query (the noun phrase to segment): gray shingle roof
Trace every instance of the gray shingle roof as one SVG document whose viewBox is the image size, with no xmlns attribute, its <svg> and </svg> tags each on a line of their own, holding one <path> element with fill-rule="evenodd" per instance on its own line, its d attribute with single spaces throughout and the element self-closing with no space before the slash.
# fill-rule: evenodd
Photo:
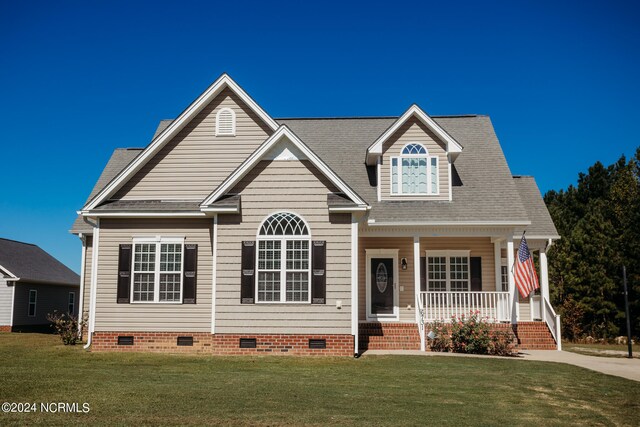
<svg viewBox="0 0 640 427">
<path fill-rule="evenodd" d="M 70 285 L 79 285 L 80 277 L 66 266 L 36 245 L 0 238 L 0 265 L 10 273 L 26 282 L 34 282 Z"/>
<path fill-rule="evenodd" d="M 542 236 L 550 238 L 560 238 L 559 234 L 548 211 L 548 210 L 533 176 L 514 176 L 513 179 L 527 213 L 533 224 L 526 228 L 527 236 Z"/>
<path fill-rule="evenodd" d="M 93 198 L 100 191 L 121 171 L 143 150 L 140 148 L 129 148 L 125 149 L 116 149 L 112 155 L 87 199 L 87 202 Z M 74 222 L 70 231 L 75 234 L 80 233 L 90 233 L 94 230 L 91 225 L 84 221 L 83 217 L 79 215 Z"/>
<path fill-rule="evenodd" d="M 367 147 L 394 122 L 395 118 L 311 119 L 288 119 L 278 121 L 288 126 L 347 183 L 372 206 L 369 218 L 379 222 L 452 221 L 525 221 L 529 219 L 522 204 L 489 117 L 485 116 L 458 116 L 454 117 L 432 117 L 439 125 L 465 148 L 455 162 L 454 167 L 462 183 L 453 187 L 453 201 L 377 201 L 375 182 L 375 172 L 364 165 L 364 158 Z"/>
<path fill-rule="evenodd" d="M 343 180 L 372 207 L 369 218 L 379 223 L 390 222 L 442 221 L 451 222 L 533 222 L 527 228 L 528 234 L 558 236 L 538 190 L 534 191 L 522 181 L 514 180 L 494 131 L 490 118 L 485 115 L 431 117 L 464 147 L 453 167 L 454 180 L 452 201 L 377 201 L 375 168 L 365 166 L 364 162 L 366 150 L 380 135 L 396 121 L 396 117 L 289 119 L 276 119 L 281 124 L 286 124 L 306 144 Z M 115 151 L 88 199 L 90 199 L 136 156 L 140 150 L 119 150 Z M 151 204 L 148 200 L 146 204 L 130 205 L 132 209 L 162 209 L 177 208 L 164 204 Z M 78 218 L 71 232 L 90 231 L 90 227 Z M 170 124 L 172 120 L 162 120 L 154 134 L 154 138 Z M 104 204 L 104 209 L 123 208 L 110 202 L 111 208 Z"/>
<path fill-rule="evenodd" d="M 199 202 L 195 201 L 175 201 L 153 200 L 118 200 L 105 203 L 95 208 L 94 211 L 117 212 L 123 212 L 138 211 L 143 212 L 147 211 L 162 212 L 189 212 L 200 211 Z"/>
</svg>

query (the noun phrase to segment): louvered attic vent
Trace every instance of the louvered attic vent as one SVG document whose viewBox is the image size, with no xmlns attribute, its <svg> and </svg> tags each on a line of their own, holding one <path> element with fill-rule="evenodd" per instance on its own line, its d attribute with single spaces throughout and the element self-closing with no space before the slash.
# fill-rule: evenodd
<svg viewBox="0 0 640 427">
<path fill-rule="evenodd" d="M 235 114 L 233 110 L 229 108 L 223 108 L 216 114 L 216 136 L 227 135 L 231 136 L 235 135 L 236 122 L 235 118 Z"/>
</svg>

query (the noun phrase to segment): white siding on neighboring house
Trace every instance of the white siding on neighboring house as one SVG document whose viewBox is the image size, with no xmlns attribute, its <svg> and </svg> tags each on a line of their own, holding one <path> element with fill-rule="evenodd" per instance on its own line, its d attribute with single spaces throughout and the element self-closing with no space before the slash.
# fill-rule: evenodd
<svg viewBox="0 0 640 427">
<path fill-rule="evenodd" d="M 327 193 L 337 190 L 309 161 L 288 160 L 284 161 L 261 161 L 230 193 L 241 193 L 241 215 L 219 215 L 217 271 L 216 333 L 351 334 L 350 316 L 351 306 L 350 290 L 351 284 L 351 218 L 349 214 L 328 214 Z M 241 245 L 244 240 L 254 241 L 261 223 L 269 215 L 281 211 L 293 212 L 303 218 L 309 225 L 312 240 L 326 240 L 327 259 L 326 304 L 311 304 L 307 303 L 241 304 L 240 293 L 241 265 Z M 335 303 L 342 300 L 342 309 L 337 309 Z"/>
<path fill-rule="evenodd" d="M 225 89 L 151 159 L 115 194 L 114 199 L 138 200 L 183 199 L 195 198 L 201 200 L 211 193 L 217 186 L 266 140 L 271 133 L 270 128 L 229 89 Z M 223 108 L 230 108 L 235 112 L 236 122 L 235 136 L 224 135 L 216 137 L 216 113 Z"/>
<path fill-rule="evenodd" d="M 6 326 L 12 324 L 11 319 L 11 310 L 13 302 L 13 285 L 9 286 L 7 281 L 4 278 L 0 277 L 0 326 Z"/>
<path fill-rule="evenodd" d="M 212 219 L 102 219 L 100 223 L 100 233 L 98 253 L 97 288 L 95 316 L 95 331 L 132 331 L 149 332 L 156 331 L 179 332 L 211 332 L 212 250 Z M 134 237 L 156 237 L 184 237 L 184 242 L 198 244 L 197 276 L 197 291 L 196 304 L 152 303 L 117 303 L 117 288 L 119 244 L 131 244 Z"/>
<path fill-rule="evenodd" d="M 444 143 L 439 140 L 437 136 L 416 118 L 412 118 L 402 125 L 398 130 L 383 146 L 383 152 L 381 168 L 381 180 L 379 184 L 381 188 L 381 196 L 382 200 L 421 199 L 426 200 L 449 200 L 449 180 L 448 161 Z M 391 157 L 400 155 L 403 147 L 407 144 L 412 142 L 421 144 L 426 147 L 429 156 L 438 156 L 438 169 L 439 191 L 439 195 L 417 196 L 411 195 L 405 196 L 391 195 Z"/>
</svg>

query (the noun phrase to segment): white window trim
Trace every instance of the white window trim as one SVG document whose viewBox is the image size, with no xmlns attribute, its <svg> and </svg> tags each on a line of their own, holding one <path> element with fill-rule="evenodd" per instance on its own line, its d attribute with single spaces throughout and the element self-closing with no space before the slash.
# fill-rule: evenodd
<svg viewBox="0 0 640 427">
<path fill-rule="evenodd" d="M 69 314 L 74 315 L 76 314 L 75 311 L 76 297 L 75 292 L 69 292 L 68 301 L 68 308 L 67 306 L 68 312 Z M 74 300 L 72 302 L 71 299 L 73 299 Z M 68 309 L 71 308 L 71 310 Z"/>
<path fill-rule="evenodd" d="M 471 263 L 470 250 L 425 250 L 426 262 L 426 286 L 427 292 L 443 292 L 441 291 L 429 291 L 429 257 L 445 257 L 446 261 L 446 292 L 464 292 L 466 291 L 451 291 L 451 280 L 450 257 L 466 257 L 468 266 L 467 285 L 468 292 L 470 292 L 471 287 Z"/>
<path fill-rule="evenodd" d="M 36 317 L 37 311 L 37 290 L 31 289 L 29 291 L 27 309 L 28 309 L 27 313 L 28 317 Z M 33 306 L 34 306 L 33 315 L 30 314 L 30 308 L 32 304 L 31 301 L 31 297 L 30 297 L 33 292 L 35 295 Z"/>
<path fill-rule="evenodd" d="M 236 115 L 234 110 L 228 107 L 224 107 L 219 110 L 216 115 L 216 119 L 215 132 L 216 136 L 236 136 Z M 224 112 L 230 112 L 231 116 L 232 124 L 230 133 L 226 132 L 220 132 L 220 115 Z"/>
<path fill-rule="evenodd" d="M 389 178 L 390 192 L 391 196 L 435 196 L 440 195 L 440 185 L 439 172 L 440 164 L 439 157 L 430 155 L 427 149 L 423 144 L 416 142 L 411 142 L 404 145 L 400 151 L 400 155 L 390 157 L 390 163 L 389 168 L 390 174 Z M 402 160 L 407 158 L 425 158 L 427 161 L 427 193 L 403 193 L 402 188 Z M 417 144 L 421 146 L 425 149 L 426 154 L 401 154 L 405 147 L 413 144 Z M 431 192 L 432 184 L 432 172 L 431 159 L 436 159 L 437 179 L 436 192 Z M 393 161 L 397 160 L 398 174 L 398 191 L 393 193 Z"/>
<path fill-rule="evenodd" d="M 148 237 L 134 238 L 132 248 L 131 276 L 130 289 L 130 303 L 135 304 L 183 304 L 184 258 L 184 238 L 180 237 L 165 237 L 157 236 L 155 237 Z M 178 301 L 159 301 L 160 287 L 160 251 L 162 243 L 179 243 L 181 246 L 181 260 L 180 283 L 180 295 Z M 154 270 L 154 297 L 153 301 L 134 301 L 135 255 L 135 244 L 155 243 L 156 247 L 156 256 Z"/>
<path fill-rule="evenodd" d="M 312 242 L 310 233 L 303 235 L 261 235 L 260 232 L 265 221 L 274 215 L 280 213 L 288 213 L 296 216 L 303 221 L 308 231 L 310 231 L 309 225 L 303 217 L 294 212 L 279 210 L 268 215 L 261 221 L 256 235 L 255 264 L 254 300 L 256 304 L 311 304 L 312 282 L 311 266 L 312 258 Z M 307 272 L 308 276 L 308 299 L 305 301 L 286 301 L 286 245 L 287 241 L 294 241 L 296 240 L 304 240 L 308 241 L 308 267 Z M 259 241 L 272 241 L 275 240 L 280 241 L 280 301 L 260 301 L 258 297 L 258 283 L 260 270 L 258 269 L 259 257 Z M 293 272 L 304 272 L 305 270 L 289 270 Z M 273 271 L 275 270 L 264 269 L 261 271 Z"/>
</svg>

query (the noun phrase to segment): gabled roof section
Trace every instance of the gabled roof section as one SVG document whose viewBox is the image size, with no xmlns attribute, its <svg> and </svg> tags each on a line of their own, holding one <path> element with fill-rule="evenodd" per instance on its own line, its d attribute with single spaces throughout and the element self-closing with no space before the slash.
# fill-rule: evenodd
<svg viewBox="0 0 640 427">
<path fill-rule="evenodd" d="M 151 143 L 129 164 L 83 207 L 83 211 L 91 210 L 108 199 L 146 163 L 150 159 L 167 143 L 223 90 L 227 87 L 232 91 L 268 125 L 274 131 L 278 129 L 278 125 L 246 92 L 226 74 L 223 74 L 193 102 L 174 120 L 155 136 Z"/>
<path fill-rule="evenodd" d="M 285 125 L 281 125 L 273 135 L 269 138 L 250 156 L 225 180 L 219 185 L 217 189 L 204 200 L 201 205 L 202 210 L 206 211 L 213 204 L 229 191 L 261 160 L 267 155 L 272 147 L 283 141 L 289 141 L 298 150 L 317 168 L 343 193 L 359 207 L 368 207 L 367 203 L 353 190 L 332 170 L 305 144 Z"/>
<path fill-rule="evenodd" d="M 526 227 L 527 238 L 559 239 L 560 237 L 548 210 L 535 180 L 533 176 L 523 176 L 515 175 L 513 180 L 527 214 L 531 221 L 530 225 Z"/>
<path fill-rule="evenodd" d="M 366 155 L 366 165 L 375 165 L 378 156 L 382 155 L 383 145 L 404 123 L 412 117 L 416 117 L 442 140 L 446 145 L 446 152 L 452 155 L 452 161 L 456 158 L 458 154 L 462 152 L 463 147 L 448 133 L 440 126 L 425 112 L 414 103 L 402 116 L 398 118 L 396 122 L 391 125 L 367 150 Z"/>
<path fill-rule="evenodd" d="M 6 273 L 13 280 L 24 282 L 28 282 L 45 283 L 63 285 L 79 285 L 80 277 L 59 261 L 36 245 L 2 238 L 0 238 L 0 269 Z"/>
</svg>

